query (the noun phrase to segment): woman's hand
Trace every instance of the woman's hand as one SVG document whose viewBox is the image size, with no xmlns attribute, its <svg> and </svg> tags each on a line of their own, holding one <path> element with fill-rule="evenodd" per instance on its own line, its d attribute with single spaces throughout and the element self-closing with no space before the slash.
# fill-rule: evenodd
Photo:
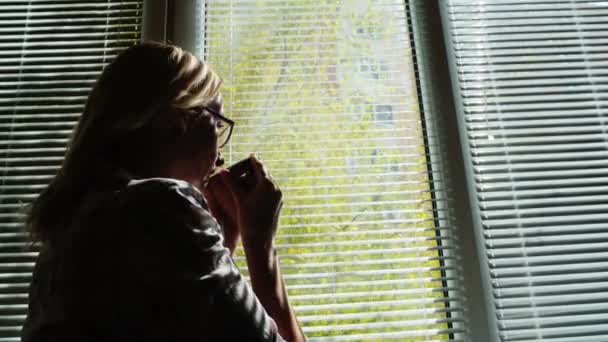
<svg viewBox="0 0 608 342">
<path fill-rule="evenodd" d="M 255 187 L 249 192 L 245 192 L 231 177 L 228 170 L 224 170 L 210 179 L 204 192 L 213 216 L 223 225 L 225 236 L 225 245 L 233 252 L 240 238 L 242 238 L 245 249 L 255 252 L 272 252 L 274 238 L 277 230 L 279 217 L 282 206 L 282 193 L 261 161 L 252 155 L 249 159 L 255 180 Z"/>
<path fill-rule="evenodd" d="M 251 191 L 246 192 L 227 174 L 221 174 L 225 188 L 222 194 L 232 194 L 233 202 L 226 200 L 227 203 L 233 203 L 236 215 L 230 217 L 236 222 L 241 235 L 246 256 L 249 273 L 254 291 L 266 310 L 276 323 L 281 336 L 289 341 L 301 342 L 307 340 L 298 323 L 294 312 L 288 301 L 286 288 L 280 271 L 278 258 L 275 253 L 274 240 L 277 229 L 280 212 L 283 204 L 281 191 L 274 181 L 271 175 L 259 159 L 252 155 L 250 159 L 251 166 L 255 180 L 255 185 Z"/>
<path fill-rule="evenodd" d="M 233 195 L 237 213 L 237 220 L 244 246 L 246 250 L 262 251 L 271 252 L 274 239 L 277 229 L 280 212 L 283 204 L 282 199 L 282 193 L 270 174 L 261 161 L 252 155 L 249 159 L 255 180 L 255 185 L 251 191 L 246 192 L 238 186 L 235 182 L 231 181 L 226 183 Z"/>
<path fill-rule="evenodd" d="M 222 170 L 216 175 L 210 178 L 208 183 L 204 190 L 204 194 L 212 214 L 219 222 L 222 226 L 224 231 L 224 245 L 233 253 L 237 245 L 240 238 L 240 232 L 237 213 L 237 209 L 234 196 L 229 189 L 231 187 L 226 183 L 231 181 L 229 174 L 227 170 Z"/>
</svg>

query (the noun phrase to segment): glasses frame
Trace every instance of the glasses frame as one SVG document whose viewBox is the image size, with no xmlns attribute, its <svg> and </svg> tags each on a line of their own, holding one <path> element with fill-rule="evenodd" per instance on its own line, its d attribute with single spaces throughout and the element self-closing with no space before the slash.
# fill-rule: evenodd
<svg viewBox="0 0 608 342">
<path fill-rule="evenodd" d="M 228 135 L 226 139 L 222 144 L 218 146 L 218 150 L 226 146 L 230 140 L 230 139 L 232 135 L 235 124 L 235 122 L 222 114 L 210 108 L 205 106 L 206 107 L 202 107 L 202 110 L 206 110 L 217 118 L 230 126 L 226 129 L 229 129 Z"/>
</svg>

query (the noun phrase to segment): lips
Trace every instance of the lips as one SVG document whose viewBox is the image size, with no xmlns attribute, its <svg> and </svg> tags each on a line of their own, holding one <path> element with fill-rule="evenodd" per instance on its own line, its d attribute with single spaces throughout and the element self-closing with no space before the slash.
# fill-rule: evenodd
<svg viewBox="0 0 608 342">
<path fill-rule="evenodd" d="M 224 157 L 223 157 L 222 153 L 218 151 L 217 157 L 215 162 L 215 166 L 218 167 L 220 167 L 224 165 L 225 163 Z"/>
</svg>

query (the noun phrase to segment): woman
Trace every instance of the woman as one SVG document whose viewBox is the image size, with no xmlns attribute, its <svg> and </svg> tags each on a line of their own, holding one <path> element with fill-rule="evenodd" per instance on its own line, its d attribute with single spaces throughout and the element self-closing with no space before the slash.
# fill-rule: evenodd
<svg viewBox="0 0 608 342">
<path fill-rule="evenodd" d="M 273 243 L 282 202 L 281 192 L 260 160 L 253 156 L 249 159 L 256 179 L 255 189 L 246 193 L 234 183 L 228 171 L 216 167 L 224 163 L 218 150 L 230 137 L 233 123 L 222 114 L 221 81 L 213 71 L 191 54 L 173 46 L 146 42 L 128 49 L 107 66 L 94 88 L 72 137 L 63 165 L 51 183 L 31 206 L 26 225 L 34 240 L 43 243 L 30 288 L 29 313 L 22 332 L 22 341 L 281 341 L 305 341 L 304 336 L 288 302 Z M 243 241 L 254 294 L 230 258 L 239 238 Z"/>
</svg>

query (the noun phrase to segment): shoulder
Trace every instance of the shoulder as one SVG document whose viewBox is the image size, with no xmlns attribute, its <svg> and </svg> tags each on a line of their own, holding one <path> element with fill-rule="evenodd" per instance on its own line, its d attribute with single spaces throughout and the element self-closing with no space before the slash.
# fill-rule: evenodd
<svg viewBox="0 0 608 342">
<path fill-rule="evenodd" d="M 166 178 L 150 178 L 130 181 L 122 191 L 121 199 L 122 217 L 128 219 L 134 227 L 129 230 L 137 234 L 144 233 L 148 236 L 165 237 L 170 240 L 176 240 L 179 245 L 186 245 L 195 242 L 198 247 L 210 248 L 214 245 L 223 243 L 223 236 L 219 224 L 209 211 L 206 201 L 200 191 L 188 182 Z"/>
<path fill-rule="evenodd" d="M 212 216 L 206 201 L 201 192 L 188 182 L 167 178 L 147 178 L 149 179 L 132 180 L 128 183 L 123 191 L 125 193 L 121 197 L 127 210 L 131 211 L 131 215 L 143 214 L 157 217 L 164 216 L 167 218 L 178 220 L 194 220 L 193 224 L 198 225 L 213 226 L 217 226 L 218 222 Z"/>
<path fill-rule="evenodd" d="M 170 203 L 180 203 L 184 205 L 192 205 L 208 211 L 207 203 L 200 191 L 191 184 L 185 181 L 168 178 L 148 178 L 146 179 L 131 180 L 126 186 L 125 192 L 129 196 L 135 196 L 147 202 L 162 201 L 164 200 Z"/>
</svg>

